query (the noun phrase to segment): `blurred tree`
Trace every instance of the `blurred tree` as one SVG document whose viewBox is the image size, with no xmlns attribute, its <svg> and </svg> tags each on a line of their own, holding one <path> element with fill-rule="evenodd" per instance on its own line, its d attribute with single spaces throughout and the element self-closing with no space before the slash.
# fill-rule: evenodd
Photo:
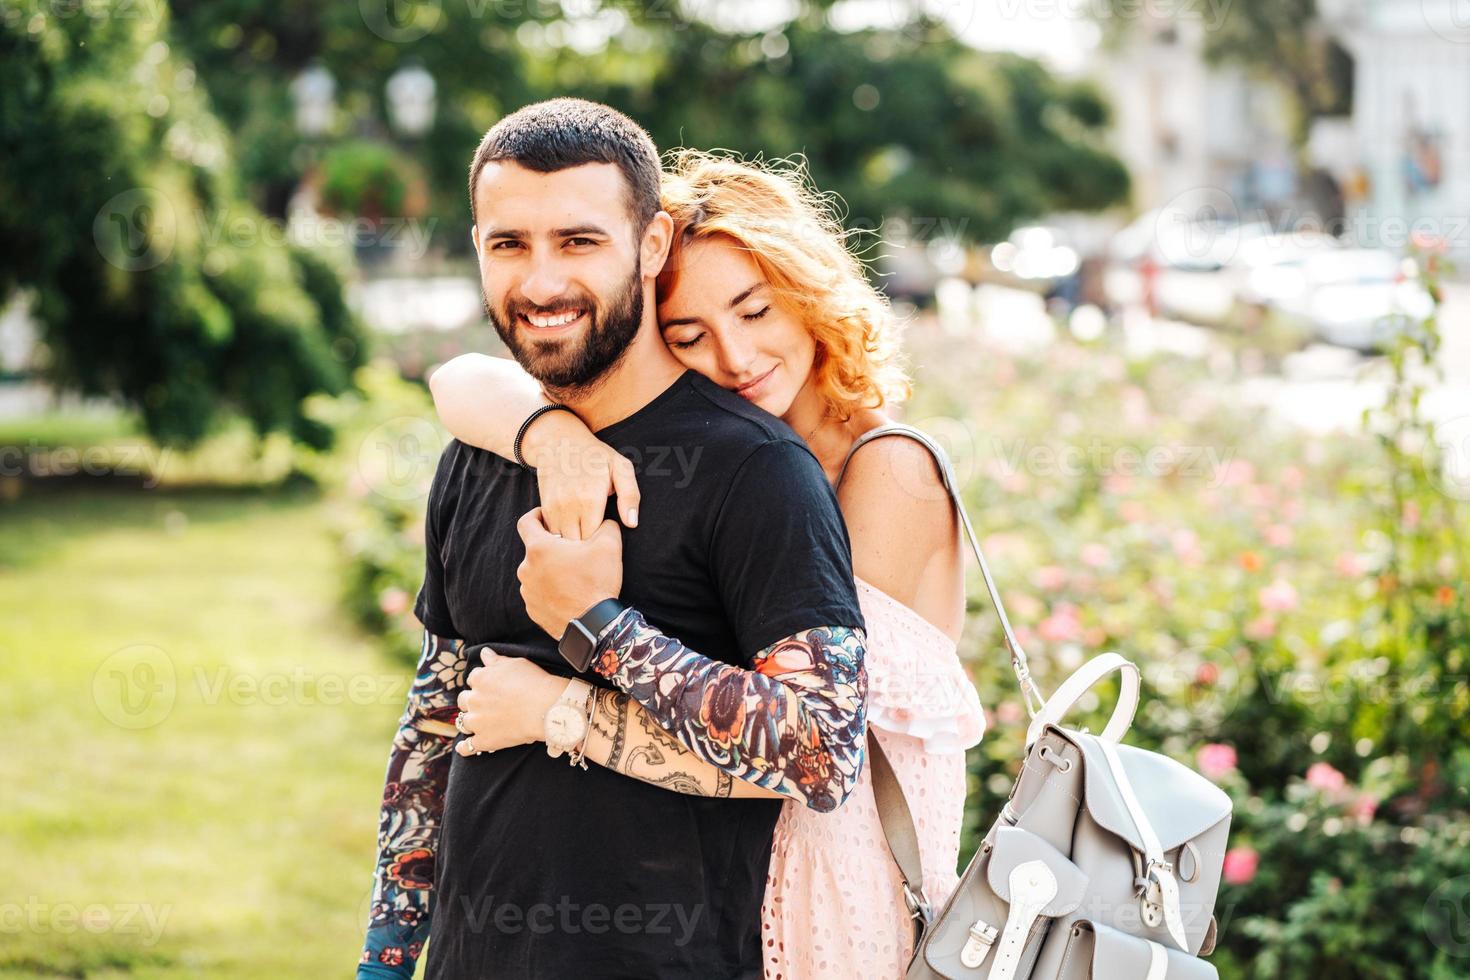
<svg viewBox="0 0 1470 980">
<path fill-rule="evenodd" d="M 521 3 L 316 4 L 251 0 L 174 0 L 176 37 L 190 50 L 225 119 L 253 140 L 259 132 L 272 153 L 247 159 L 247 178 L 260 181 L 256 201 L 264 208 L 283 198 L 278 183 L 292 181 L 316 161 L 322 148 L 280 122 L 289 82 L 308 67 L 324 66 L 337 81 L 338 118 L 330 138 L 387 137 L 384 88 L 389 75 L 404 64 L 420 64 L 437 80 L 439 109 L 432 131 L 413 149 L 431 175 L 431 208 L 442 242 L 467 250 L 465 180 L 469 156 L 481 136 L 504 112 L 540 98 L 570 94 L 603 101 L 627 111 L 647 127 L 661 146 L 721 147 L 776 156 L 806 154 L 815 183 L 847 200 L 850 224 L 871 227 L 894 214 L 973 241 L 1002 237 L 1019 222 L 1059 209 L 1099 209 L 1126 199 L 1127 171 L 1102 146 L 1110 114 L 1099 93 L 1084 83 L 1060 80 L 1029 58 L 972 50 L 936 21 L 898 18 L 882 27 L 842 32 L 831 25 L 828 1 L 795 3 L 796 17 L 776 29 L 752 30 L 730 25 L 711 4 L 571 5 L 544 0 Z"/>
<path fill-rule="evenodd" d="M 0 296 L 17 286 L 34 288 L 48 375 L 56 384 L 90 394 L 116 395 L 139 410 L 149 432 L 161 441 L 186 444 L 200 439 L 226 411 L 239 411 L 261 434 L 276 429 L 315 446 L 327 442 L 328 430 L 302 413 L 301 400 L 315 392 L 342 392 L 361 359 L 362 336 L 342 297 L 342 277 L 327 257 L 287 242 L 279 224 L 268 221 L 240 195 L 229 135 L 210 111 L 192 66 L 174 54 L 166 39 L 165 7 L 145 4 L 125 14 L 28 0 L 7 4 L 0 20 L 0 201 Z"/>
</svg>

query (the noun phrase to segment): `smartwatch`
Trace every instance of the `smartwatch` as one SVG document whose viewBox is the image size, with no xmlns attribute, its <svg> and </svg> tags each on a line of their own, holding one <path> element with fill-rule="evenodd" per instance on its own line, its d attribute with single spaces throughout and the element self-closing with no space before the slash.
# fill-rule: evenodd
<svg viewBox="0 0 1470 980">
<path fill-rule="evenodd" d="M 614 598 L 608 598 L 597 603 L 576 619 L 571 620 L 558 645 L 559 651 L 565 660 L 579 673 L 587 670 L 598 642 L 610 626 L 627 607 Z"/>
</svg>

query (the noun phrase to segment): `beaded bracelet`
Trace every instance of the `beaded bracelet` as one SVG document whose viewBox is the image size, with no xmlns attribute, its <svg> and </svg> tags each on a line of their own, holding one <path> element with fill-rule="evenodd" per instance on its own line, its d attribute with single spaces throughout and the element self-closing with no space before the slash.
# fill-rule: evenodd
<svg viewBox="0 0 1470 980">
<path fill-rule="evenodd" d="M 571 407 L 561 404 L 549 404 L 538 407 L 523 421 L 513 441 L 513 460 L 528 471 L 535 471 L 524 459 L 522 453 L 522 443 L 525 435 L 530 425 L 543 414 L 552 411 L 561 410 L 575 413 Z"/>
</svg>

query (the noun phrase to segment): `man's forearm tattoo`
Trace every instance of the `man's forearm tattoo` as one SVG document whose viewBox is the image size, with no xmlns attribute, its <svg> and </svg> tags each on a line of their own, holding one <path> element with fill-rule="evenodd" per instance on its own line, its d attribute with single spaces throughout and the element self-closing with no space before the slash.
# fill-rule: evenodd
<svg viewBox="0 0 1470 980">
<path fill-rule="evenodd" d="M 655 722 L 700 758 L 728 774 L 793 798 L 820 812 L 837 808 L 856 784 L 864 753 L 866 677 L 863 661 L 865 639 L 862 630 L 839 626 L 810 628 L 758 652 L 749 671 L 698 654 L 650 625 L 635 608 L 624 612 L 599 645 L 592 667 L 645 707 Z"/>
<path fill-rule="evenodd" d="M 457 690 L 462 686 L 466 668 L 462 642 L 425 632 L 418 668 L 391 751 L 380 812 L 379 849 L 369 923 L 361 961 L 393 967 L 410 977 L 429 930 L 433 904 L 433 884 L 440 823 L 452 752 Z"/>
<path fill-rule="evenodd" d="M 729 774 L 706 763 L 653 721 L 643 708 L 622 692 L 599 689 L 592 719 L 592 733 L 589 738 L 587 757 L 612 770 L 674 792 L 717 798 L 731 796 L 733 781 Z"/>
</svg>

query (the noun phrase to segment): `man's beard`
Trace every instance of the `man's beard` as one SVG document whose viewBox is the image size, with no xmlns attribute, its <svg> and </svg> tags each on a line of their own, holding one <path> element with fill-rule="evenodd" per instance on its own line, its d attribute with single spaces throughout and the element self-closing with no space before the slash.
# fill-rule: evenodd
<svg viewBox="0 0 1470 980">
<path fill-rule="evenodd" d="M 482 297 L 487 315 L 502 340 L 520 365 L 547 388 L 565 391 L 588 391 L 623 357 L 639 329 L 643 312 L 641 258 L 622 288 L 618 290 L 605 310 L 587 295 L 562 297 L 549 307 L 520 302 L 508 302 L 503 317 Z M 521 327 L 521 314 L 570 307 L 585 309 L 588 323 L 580 339 L 539 340 L 525 335 L 531 327 Z"/>
</svg>

